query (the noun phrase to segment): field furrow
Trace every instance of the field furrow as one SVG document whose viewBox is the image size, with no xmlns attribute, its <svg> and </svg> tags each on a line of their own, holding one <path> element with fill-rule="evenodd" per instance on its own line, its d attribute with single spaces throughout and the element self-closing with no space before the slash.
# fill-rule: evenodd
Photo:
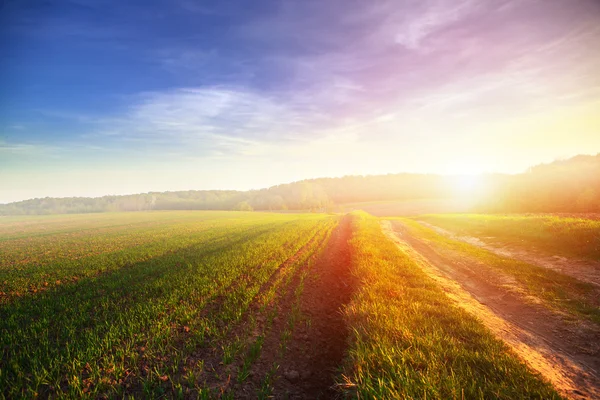
<svg viewBox="0 0 600 400">
<path fill-rule="evenodd" d="M 2 356 L 0 367 L 0 386 L 6 397 L 54 396 L 76 398 L 135 394 L 146 397 L 168 392 L 191 396 L 210 391 L 204 384 L 204 360 L 196 359 L 194 368 L 188 368 L 190 355 L 202 348 L 212 348 L 228 336 L 231 327 L 241 320 L 265 283 L 282 266 L 301 264 L 305 260 L 299 254 L 311 255 L 323 243 L 318 239 L 336 224 L 336 218 L 321 216 L 241 215 L 237 213 L 200 213 L 200 218 L 194 218 L 196 213 L 184 213 L 190 217 L 186 226 L 177 226 L 181 234 L 148 241 L 157 253 L 138 253 L 135 245 L 130 250 L 135 254 L 128 263 L 116 263 L 106 271 L 101 257 L 84 269 L 93 272 L 79 279 L 34 293 L 11 297 L 0 306 L 0 325 Z M 43 260 L 46 266 L 55 266 L 50 271 L 60 276 L 64 273 L 48 254 Z M 3 266 L 4 270 L 14 275 L 12 282 L 27 278 L 27 274 Z M 36 271 L 36 265 L 27 264 L 26 271 Z M 152 237 L 152 229 L 148 228 L 147 236 Z"/>
</svg>

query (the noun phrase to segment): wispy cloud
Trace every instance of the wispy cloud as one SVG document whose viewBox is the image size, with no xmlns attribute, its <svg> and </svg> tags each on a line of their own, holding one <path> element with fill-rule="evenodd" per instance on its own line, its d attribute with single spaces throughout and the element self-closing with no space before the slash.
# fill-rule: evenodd
<svg viewBox="0 0 600 400">
<path fill-rule="evenodd" d="M 0 140 L 0 166 L 7 168 L 17 165 L 26 167 L 32 165 L 31 162 L 44 158 L 56 159 L 61 153 L 60 147 L 48 144 L 34 143 L 11 142 Z"/>
<path fill-rule="evenodd" d="M 232 155 L 247 152 L 249 147 L 262 143 L 275 143 L 310 140 L 322 128 L 330 122 L 319 113 L 306 108 L 302 101 L 270 97 L 239 88 L 209 87 L 207 88 L 189 88 L 141 94 L 132 99 L 133 103 L 125 113 L 105 121 L 95 132 L 95 136 L 105 140 L 136 142 L 150 147 L 177 148 L 185 152 L 205 156 L 227 153 Z"/>
<path fill-rule="evenodd" d="M 422 47 L 424 39 L 431 34 L 463 18 L 477 9 L 478 2 L 473 0 L 463 0 L 449 3 L 445 1 L 427 1 L 420 3 L 422 9 L 410 14 L 406 14 L 399 18 L 397 32 L 394 37 L 395 42 L 411 50 L 417 50 Z"/>
<path fill-rule="evenodd" d="M 190 111 L 183 103 L 189 103 L 191 109 L 204 108 L 203 102 L 213 103 L 214 88 L 193 84 L 200 91 L 184 94 L 185 90 L 150 94 L 135 107 L 155 107 L 159 98 L 175 102 L 186 117 L 180 120 L 194 121 L 194 132 L 199 131 L 264 139 L 281 135 L 285 138 L 321 122 L 330 128 L 329 119 L 361 118 L 368 120 L 415 107 L 420 109 L 425 101 L 432 110 L 463 113 L 471 107 L 473 112 L 505 106 L 515 112 L 543 107 L 547 98 L 582 98 L 582 86 L 595 93 L 593 71 L 597 70 L 598 58 L 582 53 L 600 38 L 592 17 L 585 17 L 589 1 L 575 0 L 568 6 L 559 0 L 546 1 L 544 7 L 553 9 L 551 13 L 539 13 L 540 0 L 457 1 L 445 0 L 363 2 L 342 0 L 282 2 L 223 33 L 225 43 L 238 43 L 241 48 L 200 49 L 191 44 L 159 49 L 157 56 L 164 68 L 176 74 L 189 74 L 191 80 L 205 80 L 235 87 L 227 104 L 229 110 L 216 117 Z M 262 118 L 241 116 L 251 108 L 264 113 Z M 182 128 L 160 123 L 159 132 Z M 256 55 L 247 49 L 262 49 Z"/>
<path fill-rule="evenodd" d="M 9 143 L 0 141 L 0 153 L 7 154 L 17 155 L 32 154 L 40 154 L 46 152 L 50 147 L 42 145 L 37 145 L 21 143 Z"/>
</svg>

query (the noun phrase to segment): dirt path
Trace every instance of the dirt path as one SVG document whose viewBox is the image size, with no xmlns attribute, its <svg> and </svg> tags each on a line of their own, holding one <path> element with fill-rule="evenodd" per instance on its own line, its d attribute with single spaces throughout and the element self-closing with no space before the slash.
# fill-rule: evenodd
<svg viewBox="0 0 600 400">
<path fill-rule="evenodd" d="M 422 225 L 434 230 L 438 233 L 449 238 L 465 242 L 485 249 L 503 257 L 507 257 L 526 262 L 535 265 L 554 270 L 577 279 L 600 286 L 600 262 L 570 257 L 570 258 L 550 254 L 530 248 L 526 249 L 517 245 L 504 243 L 494 238 L 486 238 L 485 241 L 479 238 L 470 236 L 460 236 L 442 228 L 423 221 L 417 221 Z"/>
<path fill-rule="evenodd" d="M 309 318 L 310 324 L 300 324 L 294 331 L 283 359 L 280 364 L 281 379 L 276 380 L 274 394 L 275 398 L 297 399 L 330 399 L 338 395 L 334 388 L 334 378 L 343 360 L 347 346 L 347 327 L 340 309 L 350 300 L 354 286 L 350 274 L 350 252 L 348 242 L 351 233 L 350 218 L 345 216 L 333 233 L 327 248 L 311 269 L 305 281 L 300 307 L 301 313 Z"/>
<path fill-rule="evenodd" d="M 350 277 L 350 258 L 348 242 L 351 232 L 349 217 L 344 217 L 333 231 L 322 254 L 318 255 L 311 265 L 305 264 L 294 272 L 289 285 L 282 289 L 276 305 L 276 315 L 265 335 L 260 356 L 252 367 L 248 379 L 241 384 L 227 378 L 217 386 L 228 387 L 235 399 L 256 399 L 266 385 L 270 386 L 267 397 L 278 399 L 329 399 L 337 397 L 339 393 L 334 389 L 336 370 L 341 366 L 347 345 L 347 328 L 340 308 L 350 300 L 353 286 Z M 252 313 L 258 315 L 257 328 L 269 324 L 268 317 L 256 309 Z M 290 326 L 291 317 L 298 310 L 300 317 Z M 287 331 L 291 335 L 286 341 L 281 342 Z M 303 289 L 299 298 L 296 293 L 302 285 Z M 221 380 L 228 375 L 228 371 L 220 374 Z M 267 384 L 265 379 L 270 373 L 271 377 Z M 274 276 L 286 269 L 281 267 Z M 238 367 L 233 365 L 228 370 L 234 370 Z M 258 332 L 252 338 L 258 337 Z"/>
<path fill-rule="evenodd" d="M 382 227 L 387 236 L 405 251 L 409 252 L 428 274 L 442 286 L 449 297 L 455 300 L 461 307 L 474 314 L 498 337 L 505 341 L 525 362 L 551 382 L 561 394 L 573 399 L 600 398 L 600 332 L 597 327 L 582 323 L 574 324 L 551 312 L 544 307 L 535 303 L 506 276 L 495 273 L 483 264 L 460 258 L 459 253 L 447 252 L 437 252 L 431 244 L 409 235 L 407 229 L 399 222 L 382 221 Z"/>
</svg>

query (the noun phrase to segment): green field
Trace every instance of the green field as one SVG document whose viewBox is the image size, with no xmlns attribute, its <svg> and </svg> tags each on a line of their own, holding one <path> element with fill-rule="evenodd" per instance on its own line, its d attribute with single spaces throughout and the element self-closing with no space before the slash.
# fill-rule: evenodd
<svg viewBox="0 0 600 400">
<path fill-rule="evenodd" d="M 241 212 L 177 211 L 2 218 L 0 225 L 0 351 L 0 398 L 284 398 L 297 387 L 305 387 L 307 393 L 330 393 L 333 386 L 338 395 L 349 398 L 559 398 L 557 392 L 498 339 L 477 318 L 458 307 L 412 258 L 384 237 L 377 219 L 359 211 L 348 215 L 247 213 Z M 326 347 L 333 338 L 323 337 L 323 320 L 346 327 L 333 333 L 342 345 L 343 356 L 331 371 L 308 370 L 303 378 L 290 377 L 288 369 L 298 361 L 289 357 L 316 346 Z M 308 292 L 326 302 L 334 288 L 317 284 L 327 273 L 327 269 L 335 268 L 350 299 L 321 317 L 322 308 L 308 297 Z"/>
<path fill-rule="evenodd" d="M 209 393 L 211 389 L 201 385 L 202 361 L 191 356 L 200 347 L 224 348 L 224 359 L 249 354 L 246 369 L 260 351 L 260 336 L 252 342 L 242 335 L 230 343 L 228 333 L 242 318 L 253 299 L 265 307 L 275 301 L 278 286 L 288 282 L 283 274 L 265 290 L 260 289 L 281 265 L 290 260 L 290 274 L 322 246 L 336 222 L 335 217 L 308 215 L 295 216 L 210 212 L 168 212 L 10 220 L 2 225 L 2 259 L 3 303 L 0 309 L 0 345 L 3 351 L 0 373 L 0 387 L 7 398 L 62 395 L 72 398 L 86 396 L 135 394 L 145 397 L 163 394 Z"/>
</svg>

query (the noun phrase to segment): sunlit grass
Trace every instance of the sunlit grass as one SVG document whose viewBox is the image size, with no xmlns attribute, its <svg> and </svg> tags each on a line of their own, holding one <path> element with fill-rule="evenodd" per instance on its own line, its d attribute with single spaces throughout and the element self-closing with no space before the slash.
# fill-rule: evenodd
<svg viewBox="0 0 600 400">
<path fill-rule="evenodd" d="M 351 244 L 353 273 L 360 285 L 345 313 L 351 332 L 351 341 L 345 377 L 340 378 L 340 384 L 349 395 L 366 398 L 404 399 L 409 398 L 478 399 L 501 398 L 507 399 L 560 398 L 551 386 L 521 363 L 504 343 L 497 339 L 474 317 L 454 304 L 411 258 L 385 237 L 380 228 L 378 220 L 363 213 L 354 213 Z"/>
</svg>

